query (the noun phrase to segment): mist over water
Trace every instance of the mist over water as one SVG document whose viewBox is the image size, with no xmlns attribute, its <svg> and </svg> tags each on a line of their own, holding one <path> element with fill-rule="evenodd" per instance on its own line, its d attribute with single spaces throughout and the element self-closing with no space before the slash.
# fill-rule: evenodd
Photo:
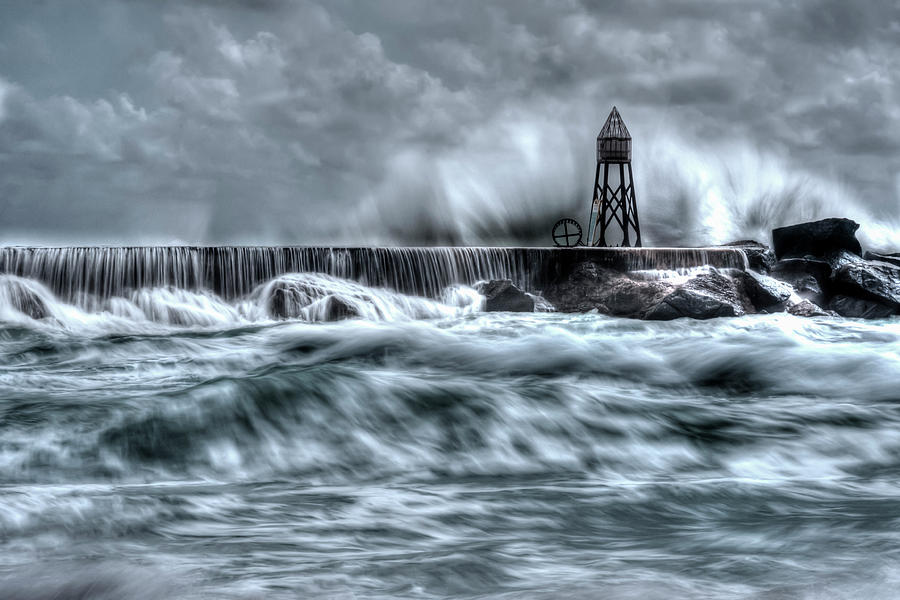
<svg viewBox="0 0 900 600">
<path fill-rule="evenodd" d="M 284 274 L 235 299 L 173 287 L 138 289 L 111 302 L 63 301 L 36 281 L 5 275 L 0 288 L 0 584 L 10 598 L 554 598 L 891 598 L 900 580 L 896 505 L 900 419 L 900 323 L 762 315 L 704 321 L 645 322 L 592 315 L 483 313 L 479 294 L 467 286 L 449 287 L 436 298 L 412 297 L 324 275 Z M 274 320 L 266 300 L 285 282 L 357 302 L 361 318 L 316 324 L 316 293 L 310 293 L 296 319 Z M 38 320 L 22 312 L 22 288 L 41 299 L 49 314 Z"/>
<path fill-rule="evenodd" d="M 363 203 L 358 215 L 351 218 L 340 235 L 381 244 L 512 245 L 551 245 L 550 227 L 561 216 L 576 218 L 587 229 L 594 172 L 593 141 L 583 130 L 548 122 L 511 122 L 487 127 L 473 134 L 455 150 L 434 154 L 398 155 L 390 164 L 383 182 Z M 770 244 L 772 228 L 830 217 L 848 217 L 862 224 L 858 235 L 865 248 L 896 252 L 900 230 L 897 210 L 873 210 L 872 206 L 885 206 L 884 198 L 872 199 L 836 176 L 825 176 L 775 149 L 763 149 L 745 140 L 698 141 L 663 129 L 635 133 L 634 162 L 635 182 L 644 246 L 706 246 L 750 238 Z"/>
</svg>

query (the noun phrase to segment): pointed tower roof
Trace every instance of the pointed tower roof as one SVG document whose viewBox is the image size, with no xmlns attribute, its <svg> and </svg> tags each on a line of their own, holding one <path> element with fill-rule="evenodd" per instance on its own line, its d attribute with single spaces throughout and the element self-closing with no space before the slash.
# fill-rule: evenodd
<svg viewBox="0 0 900 600">
<path fill-rule="evenodd" d="M 631 136 L 623 120 L 616 107 L 614 105 L 597 139 L 625 139 L 630 140 Z"/>
</svg>

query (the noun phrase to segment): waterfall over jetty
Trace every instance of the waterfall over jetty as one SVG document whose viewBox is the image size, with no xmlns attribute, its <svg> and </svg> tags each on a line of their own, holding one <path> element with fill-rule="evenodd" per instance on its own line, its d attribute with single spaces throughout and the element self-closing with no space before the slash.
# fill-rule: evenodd
<svg viewBox="0 0 900 600">
<path fill-rule="evenodd" d="M 248 294 L 260 284 L 285 273 L 320 273 L 357 281 L 367 286 L 384 287 L 403 293 L 435 298 L 449 285 L 468 284 L 487 279 L 510 279 L 523 288 L 537 290 L 565 275 L 580 262 L 592 261 L 604 267 L 625 271 L 655 269 L 679 269 L 708 265 L 719 268 L 744 268 L 747 261 L 742 250 L 734 248 L 534 248 L 448 247 L 414 248 L 358 247 L 333 248 L 321 247 L 198 247 L 174 246 L 170 247 L 62 247 L 56 248 L 0 247 L 0 272 L 40 281 L 61 298 L 72 301 L 86 294 L 101 298 L 120 296 L 138 288 L 173 287 L 190 290 L 209 290 L 226 299 L 237 298 Z"/>
</svg>

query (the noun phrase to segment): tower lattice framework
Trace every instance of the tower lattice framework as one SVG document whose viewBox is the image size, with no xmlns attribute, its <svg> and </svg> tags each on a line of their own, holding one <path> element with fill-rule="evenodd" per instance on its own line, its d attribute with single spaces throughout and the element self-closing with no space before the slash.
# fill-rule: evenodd
<svg viewBox="0 0 900 600">
<path fill-rule="evenodd" d="M 621 246 L 641 246 L 641 236 L 634 189 L 631 161 L 632 155 L 632 138 L 615 105 L 597 138 L 597 163 L 588 236 L 588 246 L 610 246 L 613 232 L 617 227 L 622 232 Z"/>
</svg>

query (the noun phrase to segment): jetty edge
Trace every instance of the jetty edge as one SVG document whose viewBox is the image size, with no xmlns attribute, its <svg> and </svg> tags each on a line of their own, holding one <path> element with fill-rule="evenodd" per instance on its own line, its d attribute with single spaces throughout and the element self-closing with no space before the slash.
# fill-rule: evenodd
<svg viewBox="0 0 900 600">
<path fill-rule="evenodd" d="M 484 310 L 586 312 L 649 320 L 699 319 L 785 311 L 796 315 L 882 318 L 900 314 L 900 254 L 864 252 L 855 235 L 858 224 L 847 219 L 825 219 L 773 230 L 774 249 L 750 239 L 708 248 L 664 248 L 396 247 L 218 246 L 87 247 L 0 247 L 0 282 L 18 310 L 37 319 L 47 317 L 40 301 L 22 281 L 37 281 L 62 301 L 99 310 L 114 297 L 128 297 L 139 289 L 163 287 L 209 291 L 230 302 L 245 297 L 272 281 L 269 314 L 274 318 L 292 318 L 278 306 L 298 305 L 320 293 L 292 280 L 279 285 L 278 277 L 292 273 L 319 273 L 405 294 L 441 299 L 448 286 L 472 286 L 485 296 Z M 326 311 L 335 319 L 355 316 L 348 310 Z"/>
</svg>

